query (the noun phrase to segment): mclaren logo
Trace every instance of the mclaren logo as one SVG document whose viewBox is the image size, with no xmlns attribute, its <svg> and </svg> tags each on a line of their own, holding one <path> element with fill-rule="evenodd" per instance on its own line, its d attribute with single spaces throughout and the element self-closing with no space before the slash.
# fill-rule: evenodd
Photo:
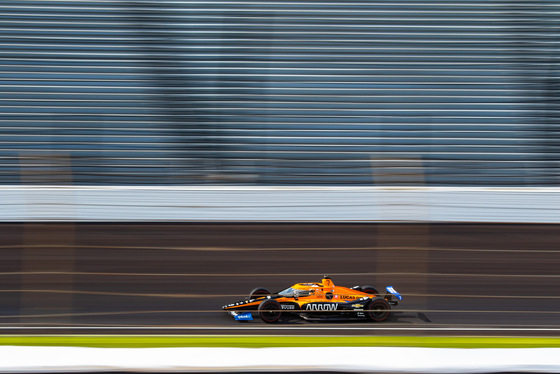
<svg viewBox="0 0 560 374">
<path fill-rule="evenodd" d="M 338 306 L 338 304 L 333 304 L 335 303 L 331 304 L 307 304 L 306 307 L 307 310 L 328 311 L 332 311 L 337 310 Z"/>
</svg>

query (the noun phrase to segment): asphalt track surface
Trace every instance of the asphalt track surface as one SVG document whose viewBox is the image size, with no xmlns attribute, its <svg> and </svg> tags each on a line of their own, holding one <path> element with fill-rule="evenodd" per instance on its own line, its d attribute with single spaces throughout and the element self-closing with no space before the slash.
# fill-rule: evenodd
<svg viewBox="0 0 560 374">
<path fill-rule="evenodd" d="M 560 336 L 560 225 L 490 224 L 383 224 L 167 223 L 148 224 L 126 223 L 5 223 L 0 225 L 0 334 L 35 333 L 219 334 L 388 335 L 532 335 Z M 239 323 L 220 309 L 222 305 L 244 299 L 252 288 L 260 286 L 277 291 L 298 282 L 318 281 L 327 273 L 338 286 L 372 285 L 380 289 L 392 284 L 404 297 L 390 321 L 383 323 L 357 322 L 314 323 L 293 319 L 269 326 L 258 320 Z"/>
</svg>

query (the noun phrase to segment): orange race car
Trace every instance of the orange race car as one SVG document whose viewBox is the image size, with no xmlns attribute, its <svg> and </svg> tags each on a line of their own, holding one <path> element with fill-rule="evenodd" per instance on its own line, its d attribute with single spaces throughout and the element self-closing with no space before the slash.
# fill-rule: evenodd
<svg viewBox="0 0 560 374">
<path fill-rule="evenodd" d="M 391 306 L 396 306 L 403 297 L 391 286 L 386 287 L 386 294 L 382 297 L 376 289 L 370 286 L 355 286 L 350 288 L 335 286 L 329 276 L 324 276 L 320 283 L 299 283 L 276 293 L 272 293 L 264 288 L 257 288 L 252 291 L 247 299 L 221 307 L 239 321 L 253 320 L 253 313 L 257 314 L 265 323 L 275 323 L 284 315 L 297 315 L 306 320 L 345 320 L 366 319 L 377 322 L 385 321 L 390 317 Z"/>
</svg>

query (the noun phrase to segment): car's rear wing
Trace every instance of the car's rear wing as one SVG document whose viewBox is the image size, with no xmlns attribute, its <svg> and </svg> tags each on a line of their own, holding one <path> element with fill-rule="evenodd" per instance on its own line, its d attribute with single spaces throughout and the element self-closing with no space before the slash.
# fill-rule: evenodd
<svg viewBox="0 0 560 374">
<path fill-rule="evenodd" d="M 387 286 L 386 289 L 386 295 L 383 297 L 392 305 L 398 305 L 399 301 L 403 299 L 402 295 L 395 290 L 393 286 Z"/>
</svg>

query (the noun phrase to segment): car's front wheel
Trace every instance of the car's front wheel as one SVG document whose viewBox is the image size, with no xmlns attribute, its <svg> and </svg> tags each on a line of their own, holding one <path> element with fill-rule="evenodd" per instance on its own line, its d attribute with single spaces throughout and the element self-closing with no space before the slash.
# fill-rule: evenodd
<svg viewBox="0 0 560 374">
<path fill-rule="evenodd" d="M 260 317 L 263 322 L 268 323 L 275 323 L 280 319 L 281 315 L 281 305 L 275 300 L 271 299 L 267 299 L 259 304 L 258 311 Z"/>
<path fill-rule="evenodd" d="M 261 297 L 270 295 L 271 293 L 268 289 L 260 287 L 254 289 L 250 292 L 249 299 L 254 299 L 258 297 Z"/>
<path fill-rule="evenodd" d="M 380 298 L 375 299 L 371 300 L 366 309 L 366 316 L 371 320 L 377 322 L 382 322 L 388 319 L 390 315 L 390 306 L 388 302 L 384 299 Z"/>
</svg>

